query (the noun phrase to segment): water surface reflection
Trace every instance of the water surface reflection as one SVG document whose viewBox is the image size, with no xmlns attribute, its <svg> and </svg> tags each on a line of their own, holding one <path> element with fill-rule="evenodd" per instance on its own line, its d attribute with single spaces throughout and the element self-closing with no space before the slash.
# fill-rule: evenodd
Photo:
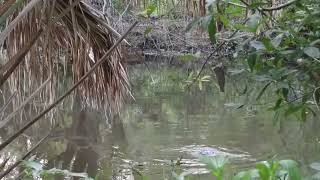
<svg viewBox="0 0 320 180">
<path fill-rule="evenodd" d="M 150 66 L 148 71 L 144 66 L 130 70 L 131 74 L 135 100 L 127 104 L 121 113 L 107 120 L 103 112 L 82 108 L 78 105 L 70 112 L 64 112 L 61 120 L 63 125 L 55 131 L 53 137 L 36 152 L 38 158 L 44 160 L 48 168 L 56 167 L 76 172 L 87 172 L 92 178 L 97 176 L 101 179 L 139 179 L 141 173 L 154 179 L 166 179 L 171 175 L 172 164 L 181 157 L 181 165 L 176 170 L 181 171 L 194 170 L 194 179 L 210 179 L 202 163 L 200 163 L 194 155 L 201 154 L 216 155 L 220 154 L 229 155 L 231 163 L 230 169 L 243 169 L 258 161 L 267 159 L 277 155 L 279 159 L 288 158 L 297 160 L 306 171 L 310 163 L 320 159 L 319 153 L 319 122 L 313 118 L 302 124 L 293 119 L 281 120 L 280 125 L 274 126 L 272 120 L 274 115 L 266 108 L 271 104 L 255 105 L 249 105 L 239 109 L 229 105 L 233 103 L 243 103 L 251 94 L 244 96 L 240 96 L 235 92 L 234 81 L 230 80 L 227 85 L 225 95 L 213 87 L 208 87 L 202 91 L 196 90 L 187 93 L 182 91 L 180 84 L 185 75 L 175 69 L 154 67 Z M 35 143 L 38 136 L 37 131 L 31 131 L 26 138 Z M 17 156 L 20 152 L 16 151 L 20 147 L 10 146 L 11 156 Z"/>
</svg>

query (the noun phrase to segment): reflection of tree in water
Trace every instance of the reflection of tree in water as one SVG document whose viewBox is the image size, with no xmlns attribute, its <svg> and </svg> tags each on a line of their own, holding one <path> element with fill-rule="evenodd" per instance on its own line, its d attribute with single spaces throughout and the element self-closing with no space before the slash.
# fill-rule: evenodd
<svg viewBox="0 0 320 180">
<path fill-rule="evenodd" d="M 102 157 L 99 154 L 99 149 L 104 148 L 100 145 L 111 147 L 116 142 L 123 142 L 125 138 L 123 125 L 121 119 L 120 121 L 119 116 L 115 116 L 111 119 L 112 129 L 112 133 L 106 137 L 107 145 L 103 145 L 103 143 L 99 129 L 99 125 L 103 122 L 103 120 L 97 111 L 94 111 L 87 108 L 81 108 L 79 101 L 75 101 L 73 108 L 72 122 L 69 128 L 65 129 L 65 134 L 67 141 L 66 150 L 60 154 L 52 161 L 48 163 L 49 168 L 55 167 L 81 173 L 86 171 L 90 177 L 94 177 L 98 174 L 99 164 L 98 166 L 99 161 Z M 106 160 L 111 162 L 112 157 L 108 156 Z"/>
<path fill-rule="evenodd" d="M 70 141 L 68 141 L 66 150 L 59 155 L 58 156 L 55 161 L 62 163 L 61 168 L 64 169 L 69 169 L 73 172 L 87 172 L 90 177 L 95 177 L 97 173 L 98 165 L 98 157 L 99 159 L 98 153 L 94 151 L 93 145 L 95 145 L 98 143 L 99 133 L 99 121 L 91 117 L 90 110 L 84 109 L 78 112 L 74 112 L 72 119 L 72 124 L 70 128 L 66 129 L 66 138 Z"/>
</svg>

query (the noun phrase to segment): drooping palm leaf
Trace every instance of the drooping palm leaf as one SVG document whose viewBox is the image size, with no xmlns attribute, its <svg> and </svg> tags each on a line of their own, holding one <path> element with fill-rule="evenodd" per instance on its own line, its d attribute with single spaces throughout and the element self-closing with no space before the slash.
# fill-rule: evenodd
<svg viewBox="0 0 320 180">
<path fill-rule="evenodd" d="M 61 74 L 66 75 L 66 69 L 71 70 L 74 83 L 81 78 L 96 62 L 100 58 L 105 54 L 115 41 L 109 26 L 106 22 L 83 3 L 78 4 L 67 13 L 66 11 L 75 0 L 40 0 L 40 2 L 29 0 L 19 9 L 9 17 L 6 30 L 0 32 L 5 34 L 4 38 L 7 49 L 3 53 L 7 54 L 7 59 L 12 60 L 31 39 L 36 33 L 43 29 L 44 33 L 40 36 L 30 49 L 24 58 L 24 60 L 14 71 L 10 76 L 9 85 L 10 89 L 19 91 L 21 96 L 31 94 L 34 89 L 47 79 L 51 73 L 54 77 L 48 87 L 42 92 L 41 97 L 49 103 L 53 101 L 57 94 L 56 90 L 58 82 L 61 81 Z M 78 87 L 77 92 L 85 104 L 94 107 L 102 106 L 110 110 L 117 111 L 123 99 L 129 93 L 129 86 L 125 70 L 121 63 L 122 55 L 120 46 L 108 59 L 102 66 L 82 84 Z M 18 103 L 24 100 L 21 97 Z M 33 2 L 32 9 L 30 4 Z"/>
</svg>

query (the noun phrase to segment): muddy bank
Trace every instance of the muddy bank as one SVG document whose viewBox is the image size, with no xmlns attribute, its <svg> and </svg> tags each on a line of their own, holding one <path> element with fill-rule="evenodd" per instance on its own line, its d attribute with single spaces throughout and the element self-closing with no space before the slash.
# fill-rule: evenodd
<svg viewBox="0 0 320 180">
<path fill-rule="evenodd" d="M 136 55 L 141 56 L 160 56 L 172 58 L 172 61 L 179 60 L 179 56 L 186 54 L 197 54 L 201 58 L 208 56 L 218 46 L 220 42 L 227 41 L 223 46 L 212 58 L 228 58 L 232 57 L 236 50 L 238 42 L 240 43 L 243 39 L 228 41 L 227 38 L 232 32 L 222 32 L 217 35 L 219 42 L 215 44 L 212 44 L 209 39 L 208 34 L 204 31 L 200 29 L 197 29 L 190 32 L 185 32 L 186 26 L 190 23 L 186 21 L 181 21 L 164 19 L 154 20 L 150 20 L 146 22 L 142 22 L 132 31 L 127 39 L 131 45 L 128 50 L 128 53 L 131 57 Z M 133 64 L 138 62 L 134 62 L 138 58 L 129 58 L 129 62 L 131 59 Z M 152 30 L 148 33 L 145 32 L 149 30 L 147 29 Z M 146 59 L 153 59 L 151 58 L 143 58 Z"/>
</svg>

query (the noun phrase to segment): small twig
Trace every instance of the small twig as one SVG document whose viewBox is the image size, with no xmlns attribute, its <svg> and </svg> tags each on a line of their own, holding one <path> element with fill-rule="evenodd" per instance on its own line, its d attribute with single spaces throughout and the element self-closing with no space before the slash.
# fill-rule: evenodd
<svg viewBox="0 0 320 180">
<path fill-rule="evenodd" d="M 291 5 L 297 1 L 295 0 L 291 0 L 293 1 L 290 1 L 286 3 L 275 7 L 263 8 L 261 9 L 264 11 L 274 11 L 282 9 L 287 7 Z"/>
<path fill-rule="evenodd" d="M 316 58 L 313 58 L 313 60 L 314 60 L 319 63 L 320 63 L 320 60 Z"/>
<path fill-rule="evenodd" d="M 48 138 L 51 133 L 51 132 L 49 133 L 44 137 L 33 147 L 23 156 L 17 161 L 6 170 L 0 174 L 0 179 L 4 178 L 6 176 L 15 168 L 20 164 L 36 149 Z"/>
<path fill-rule="evenodd" d="M 204 63 L 203 63 L 201 68 L 194 81 L 196 81 L 200 76 L 204 69 L 206 65 L 210 59 L 216 52 L 220 50 L 222 46 L 226 43 L 226 41 L 222 41 L 224 42 L 220 43 L 218 47 L 206 58 Z M 239 30 L 237 30 L 231 34 L 227 39 L 231 39 L 235 34 L 239 32 Z"/>
<path fill-rule="evenodd" d="M 247 8 L 247 6 L 235 3 L 231 2 L 228 2 L 224 1 L 225 3 L 235 6 L 243 8 Z"/>
<path fill-rule="evenodd" d="M 8 145 L 21 134 L 31 126 L 38 121 L 46 114 L 57 105 L 66 97 L 74 91 L 82 82 L 86 80 L 86 78 L 92 74 L 98 67 L 108 59 L 107 57 L 111 55 L 111 54 L 128 34 L 137 24 L 137 20 L 122 36 L 119 40 L 117 40 L 109 50 L 93 65 L 91 69 L 82 76 L 76 83 L 54 102 L 33 119 L 25 125 L 1 144 L 0 145 L 0 151 L 6 147 Z"/>
</svg>

